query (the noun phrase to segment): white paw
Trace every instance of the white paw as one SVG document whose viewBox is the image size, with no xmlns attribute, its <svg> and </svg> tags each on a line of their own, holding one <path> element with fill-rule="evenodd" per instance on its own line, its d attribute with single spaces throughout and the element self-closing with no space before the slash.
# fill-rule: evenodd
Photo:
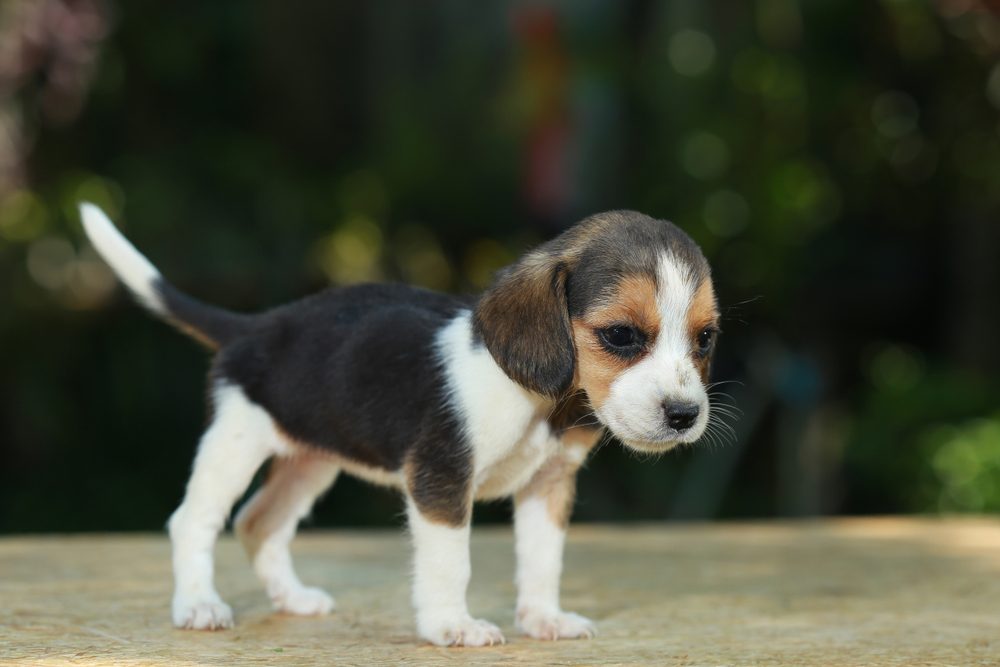
<svg viewBox="0 0 1000 667">
<path fill-rule="evenodd" d="M 517 625 L 520 630 L 533 638 L 545 640 L 592 638 L 596 635 L 596 629 L 593 623 L 588 619 L 575 613 L 559 611 L 547 611 L 529 608 L 517 611 Z"/>
<path fill-rule="evenodd" d="M 455 619 L 447 620 L 436 620 L 429 622 L 418 622 L 419 634 L 425 639 L 438 646 L 459 646 L 472 647 L 500 645 L 505 643 L 505 638 L 497 626 L 487 621 L 474 619 L 469 615 Z"/>
<path fill-rule="evenodd" d="M 174 625 L 179 628 L 201 630 L 215 630 L 233 627 L 233 614 L 231 608 L 216 595 L 207 596 L 199 598 L 175 595 L 172 606 L 172 615 Z"/>
<path fill-rule="evenodd" d="M 272 597 L 272 601 L 276 609 L 286 613 L 305 616 L 312 616 L 329 614 L 335 607 L 335 601 L 331 596 L 321 589 L 312 587 L 297 587 L 285 591 Z"/>
</svg>

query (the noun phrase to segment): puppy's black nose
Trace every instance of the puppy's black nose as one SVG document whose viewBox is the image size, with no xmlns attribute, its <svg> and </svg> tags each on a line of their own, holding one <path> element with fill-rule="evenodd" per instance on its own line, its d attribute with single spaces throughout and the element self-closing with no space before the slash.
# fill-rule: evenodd
<svg viewBox="0 0 1000 667">
<path fill-rule="evenodd" d="M 665 403 L 664 407 L 667 423 L 669 427 L 679 432 L 689 429 L 695 422 L 699 414 L 699 406 L 691 404 Z"/>
</svg>

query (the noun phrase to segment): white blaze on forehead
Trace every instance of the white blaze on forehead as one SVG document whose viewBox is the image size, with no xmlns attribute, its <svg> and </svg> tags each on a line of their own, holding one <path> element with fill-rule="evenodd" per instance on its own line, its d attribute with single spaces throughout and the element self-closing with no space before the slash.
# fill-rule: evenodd
<svg viewBox="0 0 1000 667">
<path fill-rule="evenodd" d="M 691 269 L 672 254 L 664 253 L 660 258 L 657 274 L 658 283 L 657 294 L 657 305 L 661 318 L 660 334 L 656 346 L 658 350 L 663 345 L 673 350 L 687 352 L 689 346 L 687 326 L 688 322 L 688 312 L 692 304 L 696 287 Z"/>
<path fill-rule="evenodd" d="M 690 359 L 691 345 L 688 328 L 688 313 L 692 305 L 696 288 L 694 277 L 690 268 L 671 253 L 663 253 L 658 266 L 657 306 L 661 319 L 660 330 L 649 359 L 650 365 L 654 371 L 652 381 L 663 399 L 696 402 L 697 397 L 691 393 L 695 390 L 696 373 Z"/>
</svg>

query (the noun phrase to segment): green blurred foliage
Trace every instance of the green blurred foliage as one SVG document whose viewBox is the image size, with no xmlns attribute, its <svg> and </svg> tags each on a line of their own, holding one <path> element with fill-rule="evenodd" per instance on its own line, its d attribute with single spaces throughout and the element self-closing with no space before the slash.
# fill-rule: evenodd
<svg viewBox="0 0 1000 667">
<path fill-rule="evenodd" d="M 318 2 L 269 0 L 165 3 L 134 0 L 109 5 L 94 40 L 62 38 L 36 59 L 0 55 L 0 531 L 158 528 L 179 499 L 202 422 L 204 354 L 133 307 L 83 239 L 74 207 L 81 198 L 101 204 L 176 284 L 208 301 L 247 311 L 269 307 L 326 286 L 365 280 L 400 280 L 449 291 L 478 291 L 498 267 L 590 212 L 628 207 L 678 222 L 701 244 L 713 265 L 727 330 L 715 373 L 721 402 L 743 412 L 727 418 L 736 435 L 651 462 L 606 445 L 582 474 L 578 516 L 584 519 L 793 515 L 841 512 L 993 511 L 999 503 L 998 463 L 1000 200 L 1000 23 L 976 3 L 889 0 L 861 3 L 791 0 L 638 2 Z M 316 513 L 324 525 L 386 523 L 397 519 L 398 502 L 389 495 L 343 480 Z M 9 48 L 20 31 L 16 0 L 0 10 L 0 41 Z M 58 64 L 81 68 L 78 97 Z M 482 518 L 501 518 L 506 508 L 487 505 Z"/>
</svg>

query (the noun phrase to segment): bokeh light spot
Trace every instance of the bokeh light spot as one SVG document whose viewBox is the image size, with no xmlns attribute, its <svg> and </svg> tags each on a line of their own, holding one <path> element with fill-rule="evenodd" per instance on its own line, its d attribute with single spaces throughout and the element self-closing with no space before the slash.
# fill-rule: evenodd
<svg viewBox="0 0 1000 667">
<path fill-rule="evenodd" d="M 38 196 L 28 190 L 17 190 L 4 197 L 0 198 L 0 238 L 13 242 L 25 242 L 36 238 L 46 229 L 48 222 L 48 214 L 45 206 Z"/>
<path fill-rule="evenodd" d="M 711 180 L 719 177 L 728 169 L 730 161 L 730 155 L 728 147 L 722 139 L 714 134 L 702 131 L 691 134 L 682 141 L 680 153 L 680 161 L 683 168 L 690 175 L 701 180 Z"/>
<path fill-rule="evenodd" d="M 318 243 L 318 260 L 320 267 L 333 283 L 344 284 L 380 279 L 382 275 L 380 264 L 383 242 L 382 232 L 374 221 L 364 216 L 353 216 L 346 221 L 334 232 Z"/>
<path fill-rule="evenodd" d="M 899 345 L 886 345 L 877 351 L 872 358 L 868 370 L 870 376 L 874 384 L 881 389 L 896 391 L 905 391 L 916 385 L 924 375 L 924 363 L 918 351 Z"/>
<path fill-rule="evenodd" d="M 422 225 L 410 224 L 400 229 L 394 240 L 395 252 L 399 266 L 405 281 L 435 290 L 446 290 L 451 286 L 452 278 L 451 266 L 437 239 L 431 231 Z"/>
<path fill-rule="evenodd" d="M 995 510 L 1000 504 L 1000 417 L 975 419 L 955 425 L 943 425 L 929 431 L 923 439 L 933 452 L 931 459 L 932 468 L 941 485 L 938 494 L 938 508 L 942 511 L 974 511 Z"/>
<path fill-rule="evenodd" d="M 705 73 L 711 68 L 716 56 L 716 48 L 713 40 L 708 34 L 694 29 L 686 29 L 678 32 L 671 37 L 668 49 L 668 58 L 673 68 L 681 75 L 691 77 L 699 76 Z"/>
<path fill-rule="evenodd" d="M 791 46 L 796 45 L 800 42 L 803 28 L 801 12 L 798 0 L 757 0 L 756 7 L 756 18 L 757 30 L 763 41 L 773 46 Z"/>
<path fill-rule="evenodd" d="M 63 190 L 62 207 L 64 215 L 71 220 L 77 219 L 79 202 L 89 202 L 95 204 L 104 210 L 118 224 L 124 224 L 124 217 L 121 212 L 124 196 L 121 188 L 116 182 L 88 173 L 75 175 L 70 181 L 70 185 Z"/>
<path fill-rule="evenodd" d="M 59 290 L 68 285 L 72 276 L 73 262 L 75 258 L 75 252 L 73 247 L 67 239 L 59 236 L 47 236 L 31 243 L 28 249 L 27 258 L 27 266 L 29 274 L 36 283 L 49 290 Z"/>
<path fill-rule="evenodd" d="M 778 168 L 773 175 L 771 181 L 772 200 L 776 210 L 782 213 L 785 222 L 794 224 L 805 230 L 833 220 L 839 215 L 841 207 L 841 198 L 839 188 L 829 175 L 824 165 L 818 162 L 809 160 L 798 160 L 786 163 Z"/>
<path fill-rule="evenodd" d="M 69 286 L 72 294 L 74 307 L 83 309 L 97 307 L 103 304 L 109 299 L 115 288 L 116 282 L 115 277 L 107 265 L 96 253 L 91 247 L 87 246 L 80 251 L 69 272 L 70 278 Z"/>
<path fill-rule="evenodd" d="M 760 96 L 774 112 L 779 112 L 782 117 L 802 114 L 806 108 L 807 94 L 804 75 L 800 64 L 791 58 L 779 56 L 756 49 L 750 48 L 742 51 L 734 58 L 732 68 L 732 77 L 736 87 L 744 92 Z"/>
</svg>

